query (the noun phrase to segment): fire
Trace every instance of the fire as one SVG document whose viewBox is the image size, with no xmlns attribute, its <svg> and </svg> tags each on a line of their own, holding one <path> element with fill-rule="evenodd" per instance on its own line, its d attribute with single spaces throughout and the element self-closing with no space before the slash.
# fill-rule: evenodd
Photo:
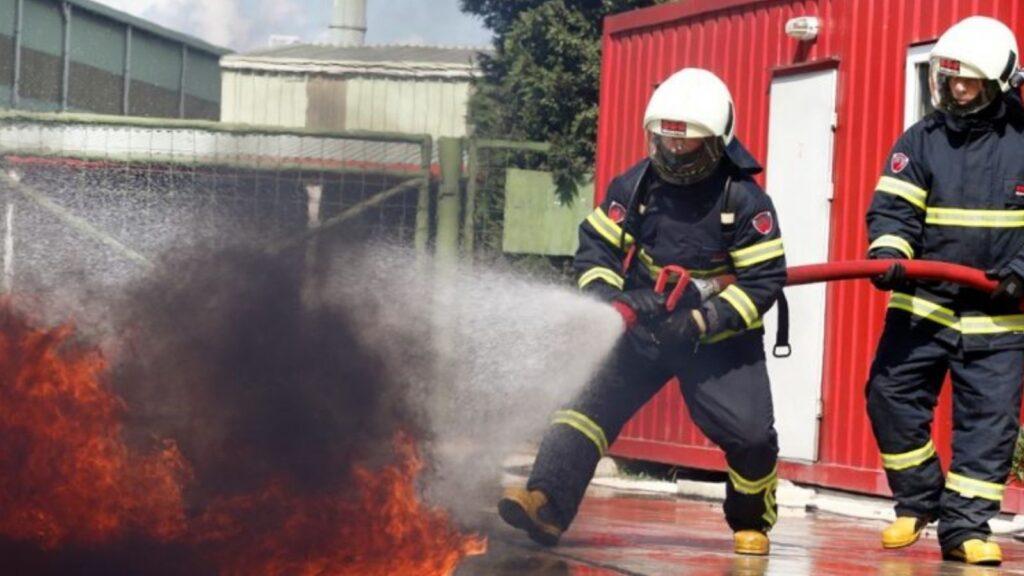
<svg viewBox="0 0 1024 576">
<path fill-rule="evenodd" d="M 397 433 L 394 442 L 398 463 L 376 470 L 357 467 L 352 495 L 332 495 L 313 498 L 296 495 L 282 483 L 276 483 L 257 496 L 236 498 L 213 504 L 198 524 L 197 540 L 214 545 L 216 562 L 223 576 L 259 574 L 270 576 L 285 575 L 387 575 L 392 574 L 449 575 L 466 556 L 485 553 L 486 539 L 476 536 L 463 536 L 455 529 L 444 511 L 424 506 L 416 496 L 415 479 L 423 465 L 412 438 L 405 433 Z M 260 522 L 250 521 L 259 516 Z"/>
<path fill-rule="evenodd" d="M 185 530 L 181 485 L 188 476 L 188 467 L 173 442 L 164 443 L 152 454 L 138 454 L 128 449 L 121 437 L 121 419 L 125 409 L 123 402 L 105 387 L 103 377 L 108 365 L 99 350 L 74 342 L 71 324 L 43 331 L 32 327 L 26 318 L 14 310 L 9 301 L 0 303 L 0 472 L 0 536 L 50 549 L 66 544 L 95 544 L 135 532 L 163 542 L 181 535 Z"/>
<path fill-rule="evenodd" d="M 145 454 L 128 446 L 123 439 L 123 419 L 129 408 L 106 384 L 107 363 L 101 351 L 80 341 L 72 324 L 49 329 L 38 329 L 8 301 L 0 301 L 0 537 L 54 552 L 69 546 L 99 548 L 142 536 L 160 544 L 184 544 L 198 557 L 213 562 L 219 575 L 295 575 L 450 574 L 465 557 L 486 551 L 484 537 L 460 534 L 444 511 L 426 506 L 417 499 L 415 480 L 424 465 L 412 437 L 402 432 L 394 436 L 395 463 L 378 469 L 356 466 L 352 484 L 318 495 L 303 494 L 282 479 L 258 493 L 191 505 L 198 510 L 194 518 L 187 517 L 184 492 L 194 478 L 185 457 L 172 440 L 161 440 Z"/>
</svg>

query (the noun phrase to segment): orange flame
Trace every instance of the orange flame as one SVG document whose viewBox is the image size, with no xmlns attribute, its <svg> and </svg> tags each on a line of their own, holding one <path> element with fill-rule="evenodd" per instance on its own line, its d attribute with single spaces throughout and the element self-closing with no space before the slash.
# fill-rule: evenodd
<svg viewBox="0 0 1024 576">
<path fill-rule="evenodd" d="M 66 543 L 95 544 L 135 531 L 162 542 L 180 536 L 185 530 L 181 485 L 189 470 L 175 444 L 166 441 L 155 455 L 142 455 L 131 452 L 121 438 L 124 403 L 102 383 L 107 365 L 101 351 L 73 342 L 74 326 L 67 325 L 48 330 L 37 330 L 7 302 L 0 302 L 0 470 L 0 536 L 34 543 L 48 550 Z"/>
<path fill-rule="evenodd" d="M 350 495 L 312 498 L 294 495 L 283 483 L 275 483 L 257 496 L 235 498 L 217 503 L 198 521 L 198 541 L 215 544 L 214 556 L 223 576 L 258 574 L 270 576 L 285 575 L 356 575 L 393 574 L 448 575 L 467 556 L 486 552 L 486 539 L 478 536 L 464 536 L 455 529 L 444 511 L 422 505 L 416 496 L 414 482 L 422 466 L 413 438 L 399 432 L 394 439 L 399 462 L 378 470 L 360 467 L 355 470 L 355 487 Z"/>
<path fill-rule="evenodd" d="M 153 455 L 133 452 L 122 439 L 125 404 L 105 383 L 107 363 L 100 350 L 77 341 L 72 324 L 45 330 L 36 328 L 7 301 L 0 299 L 0 537 L 54 550 L 69 545 L 100 545 L 141 534 L 159 543 L 188 543 L 214 562 L 222 575 L 295 575 L 450 574 L 466 556 L 485 553 L 486 538 L 461 535 L 444 511 L 422 505 L 416 497 L 415 479 L 423 466 L 413 438 L 403 432 L 395 435 L 396 463 L 377 470 L 355 467 L 353 488 L 321 496 L 302 495 L 285 482 L 276 482 L 259 494 L 215 501 L 191 523 L 184 513 L 183 489 L 192 478 L 191 469 L 173 441 L 163 441 Z"/>
</svg>

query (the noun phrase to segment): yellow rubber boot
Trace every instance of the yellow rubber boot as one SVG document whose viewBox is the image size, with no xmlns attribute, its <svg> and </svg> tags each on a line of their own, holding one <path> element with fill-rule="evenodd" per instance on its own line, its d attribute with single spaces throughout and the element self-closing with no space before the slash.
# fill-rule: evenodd
<svg viewBox="0 0 1024 576">
<path fill-rule="evenodd" d="M 734 549 L 737 554 L 759 556 L 763 556 L 769 554 L 770 545 L 768 536 L 764 532 L 757 530 L 741 530 L 734 533 Z"/>
<path fill-rule="evenodd" d="M 997 543 L 979 539 L 971 539 L 964 542 L 958 547 L 948 551 L 944 551 L 943 555 L 944 559 L 957 561 L 972 565 L 997 566 L 1001 564 L 1002 560 L 1001 548 Z"/>
<path fill-rule="evenodd" d="M 882 546 L 886 549 L 896 549 L 909 546 L 915 543 L 919 538 L 923 529 L 928 525 L 929 519 L 910 517 L 899 517 L 882 531 Z"/>
<path fill-rule="evenodd" d="M 548 502 L 548 496 L 539 490 L 530 491 L 520 487 L 508 488 L 498 504 L 498 510 L 501 517 L 505 522 L 515 528 L 526 531 L 529 537 L 536 542 L 545 546 L 555 546 L 564 530 L 556 523 Z"/>
</svg>

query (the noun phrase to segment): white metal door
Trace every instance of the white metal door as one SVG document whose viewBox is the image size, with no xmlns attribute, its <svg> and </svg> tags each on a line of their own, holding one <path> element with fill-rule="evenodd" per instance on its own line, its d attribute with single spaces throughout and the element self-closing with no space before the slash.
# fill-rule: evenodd
<svg viewBox="0 0 1024 576">
<path fill-rule="evenodd" d="M 788 266 L 822 262 L 828 259 L 836 94 L 836 70 L 826 70 L 776 77 L 771 84 L 766 188 L 778 212 Z M 815 462 L 818 454 L 818 426 L 821 413 L 821 394 L 824 356 L 826 293 L 824 283 L 785 289 L 790 306 L 790 334 L 792 357 L 777 360 L 769 352 L 768 368 L 772 383 L 776 426 L 779 434 L 780 457 Z M 769 350 L 774 343 L 777 315 L 774 307 L 765 318 L 767 341 Z"/>
</svg>

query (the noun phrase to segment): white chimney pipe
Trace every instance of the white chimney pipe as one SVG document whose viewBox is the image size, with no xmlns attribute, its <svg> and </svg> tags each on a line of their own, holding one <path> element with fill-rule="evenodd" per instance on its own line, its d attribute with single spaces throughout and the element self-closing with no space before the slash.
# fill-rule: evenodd
<svg viewBox="0 0 1024 576">
<path fill-rule="evenodd" d="M 333 16 L 330 26 L 332 43 L 336 45 L 361 46 L 365 44 L 366 22 L 366 0 L 333 0 Z"/>
</svg>

